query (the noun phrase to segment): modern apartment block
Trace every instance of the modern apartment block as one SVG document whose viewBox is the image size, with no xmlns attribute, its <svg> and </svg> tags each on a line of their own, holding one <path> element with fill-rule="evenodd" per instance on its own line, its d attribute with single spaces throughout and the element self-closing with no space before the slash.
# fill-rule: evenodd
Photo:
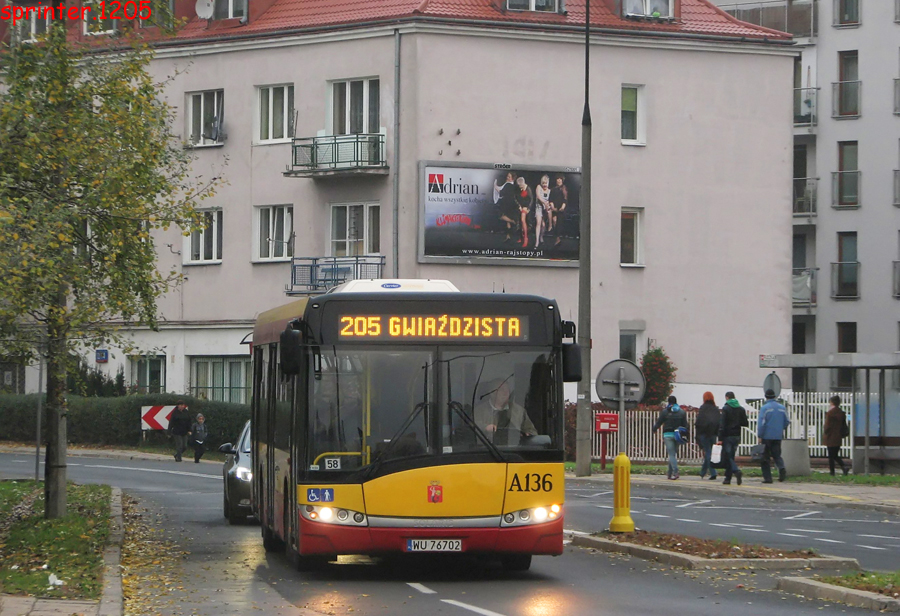
<svg viewBox="0 0 900 616">
<path fill-rule="evenodd" d="M 365 6 L 340 0 L 217 0 L 210 20 L 196 16 L 194 0 L 173 0 L 176 15 L 190 20 L 175 38 L 158 40 L 153 69 L 160 77 L 174 75 L 163 95 L 176 107 L 183 140 L 195 153 L 197 174 L 222 174 L 229 181 L 208 204 L 206 230 L 183 237 L 176 228 L 157 236 L 160 267 L 180 269 L 187 281 L 160 302 L 161 331 L 130 330 L 143 355 L 129 357 L 109 348 L 108 372 L 124 366 L 127 381 L 141 391 L 173 391 L 242 402 L 249 383 L 248 335 L 256 315 L 301 294 L 320 294 L 347 278 L 380 277 L 450 279 L 463 291 L 532 293 L 557 298 L 565 319 L 577 319 L 579 206 L 584 65 L 584 3 L 576 0 L 374 0 Z M 636 359 L 651 345 L 663 346 L 675 362 L 682 386 L 760 387 L 759 354 L 790 351 L 791 181 L 791 79 L 793 48 L 789 35 L 734 20 L 705 0 L 594 0 L 591 4 L 591 105 L 593 121 L 592 280 L 594 369 L 617 357 Z M 519 207 L 539 200 L 544 194 L 544 235 L 538 243 L 535 206 L 522 219 Z"/>
<path fill-rule="evenodd" d="M 900 345 L 900 170 L 900 0 L 802 0 L 763 2 L 716 1 L 721 8 L 745 21 L 791 32 L 799 42 L 794 71 L 794 140 L 792 209 L 794 217 L 793 254 L 793 345 L 793 353 L 898 352 Z M 833 370 L 810 375 L 810 389 L 850 390 L 854 384 L 851 370 Z M 801 370 L 794 377 L 795 388 L 802 385 Z"/>
</svg>

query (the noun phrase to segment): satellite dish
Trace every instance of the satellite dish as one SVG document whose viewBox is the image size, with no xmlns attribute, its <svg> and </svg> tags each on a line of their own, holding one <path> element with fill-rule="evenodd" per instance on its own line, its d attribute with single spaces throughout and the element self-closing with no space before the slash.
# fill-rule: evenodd
<svg viewBox="0 0 900 616">
<path fill-rule="evenodd" d="M 195 9 L 197 16 L 202 19 L 209 19 L 213 16 L 214 8 L 214 0 L 196 0 Z"/>
<path fill-rule="evenodd" d="M 640 368 L 631 361 L 623 359 L 617 359 L 606 364 L 598 373 L 596 379 L 596 391 L 599 398 L 613 406 L 618 406 L 619 396 L 620 368 L 624 373 L 624 402 L 625 408 L 632 408 L 638 405 L 642 399 L 646 389 L 646 380 Z"/>
<path fill-rule="evenodd" d="M 763 385 L 763 390 L 765 391 L 769 389 L 773 390 L 776 398 L 779 396 L 782 390 L 782 385 L 780 377 L 773 371 L 765 377 Z"/>
</svg>

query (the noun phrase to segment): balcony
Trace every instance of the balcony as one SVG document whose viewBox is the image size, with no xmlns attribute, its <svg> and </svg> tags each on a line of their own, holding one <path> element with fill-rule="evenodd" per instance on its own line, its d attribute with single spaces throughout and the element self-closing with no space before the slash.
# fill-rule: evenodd
<svg viewBox="0 0 900 616">
<path fill-rule="evenodd" d="M 857 170 L 852 171 L 844 171 L 832 172 L 832 207 L 837 208 L 858 208 L 861 204 L 860 192 L 861 182 L 861 172 Z"/>
<path fill-rule="evenodd" d="M 378 255 L 326 257 L 296 257 L 292 259 L 290 284 L 285 288 L 287 295 L 323 293 L 336 286 L 350 280 L 382 278 L 385 261 L 385 257 Z"/>
<path fill-rule="evenodd" d="M 895 23 L 900 23 L 900 0 L 895 0 L 895 17 L 894 19 Z"/>
<path fill-rule="evenodd" d="M 900 79 L 894 79 L 894 115 L 900 115 Z M 900 6 L 900 0 L 898 0 L 898 6 Z"/>
<path fill-rule="evenodd" d="M 385 153 L 385 134 L 347 134 L 314 137 L 294 138 L 292 144 L 292 155 L 291 166 L 283 174 L 289 177 L 303 177 L 322 178 L 336 176 L 342 177 L 360 175 L 388 175 L 388 169 Z"/>
<path fill-rule="evenodd" d="M 859 276 L 861 263 L 857 262 L 831 262 L 832 299 L 859 299 L 860 295 L 859 290 Z"/>
<path fill-rule="evenodd" d="M 813 37 L 817 35 L 817 6 L 814 0 L 794 0 L 790 2 L 783 0 L 770 0 L 757 2 L 726 4 L 720 4 L 720 8 L 742 21 L 790 33 L 796 38 Z"/>
<path fill-rule="evenodd" d="M 861 114 L 861 81 L 844 81 L 832 83 L 833 96 L 832 100 L 833 106 L 832 113 L 832 117 L 836 119 L 853 119 L 858 118 Z"/>
<path fill-rule="evenodd" d="M 794 127 L 811 126 L 816 126 L 817 122 L 817 100 L 818 88 L 794 88 Z"/>
<path fill-rule="evenodd" d="M 817 185 L 818 178 L 794 178 L 793 183 L 793 213 L 795 217 L 811 217 L 816 215 Z"/>
<path fill-rule="evenodd" d="M 900 298 L 900 261 L 893 261 L 893 297 Z"/>
<path fill-rule="evenodd" d="M 811 307 L 816 306 L 817 300 L 817 270 L 814 268 L 794 268 L 793 273 L 792 296 L 794 307 Z"/>
<path fill-rule="evenodd" d="M 899 207 L 900 207 L 900 170 L 894 170 L 893 174 L 894 178 L 893 197 L 893 205 Z"/>
<path fill-rule="evenodd" d="M 834 0 L 833 11 L 833 26 L 838 27 L 843 27 L 856 26 L 860 25 L 860 4 L 862 0 Z"/>
</svg>

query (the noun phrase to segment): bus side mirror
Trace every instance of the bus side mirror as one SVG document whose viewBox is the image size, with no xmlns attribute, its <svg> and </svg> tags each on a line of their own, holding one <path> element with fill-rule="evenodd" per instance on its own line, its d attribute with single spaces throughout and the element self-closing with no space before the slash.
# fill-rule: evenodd
<svg viewBox="0 0 900 616">
<path fill-rule="evenodd" d="M 301 362 L 301 331 L 288 328 L 283 331 L 280 336 L 280 361 L 282 374 L 286 376 L 291 376 L 299 374 Z"/>
<path fill-rule="evenodd" d="M 581 347 L 576 343 L 562 343 L 563 379 L 564 382 L 580 382 L 582 379 L 582 364 Z"/>
</svg>

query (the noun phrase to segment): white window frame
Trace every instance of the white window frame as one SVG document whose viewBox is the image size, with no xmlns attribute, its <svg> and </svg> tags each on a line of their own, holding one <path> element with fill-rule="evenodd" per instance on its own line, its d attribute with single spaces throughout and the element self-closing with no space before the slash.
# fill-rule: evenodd
<svg viewBox="0 0 900 616">
<path fill-rule="evenodd" d="M 329 210 L 329 220 L 328 251 L 330 257 L 380 255 L 381 242 L 380 223 L 380 202 L 350 202 L 348 203 L 332 203 Z M 350 242 L 349 237 L 343 240 L 336 240 L 334 235 L 335 231 L 334 226 L 334 210 L 337 208 L 348 208 L 361 205 L 364 209 L 363 222 L 363 251 L 358 255 L 354 255 L 349 252 Z M 378 209 L 378 214 L 379 226 L 378 231 L 379 245 L 377 251 L 373 250 L 371 245 L 372 235 L 372 230 L 370 224 L 373 209 Z M 335 246 L 338 241 L 345 241 L 345 255 L 340 255 L 336 254 Z M 349 217 L 347 217 L 347 224 L 349 224 Z"/>
<path fill-rule="evenodd" d="M 33 11 L 28 15 L 27 19 L 20 20 L 16 25 L 18 36 L 21 43 L 32 43 L 37 42 L 37 37 L 48 33 L 51 25 L 51 17 L 40 18 L 37 11 Z M 38 34 L 36 26 L 41 21 L 45 22 L 45 27 L 44 32 Z"/>
<path fill-rule="evenodd" d="M 327 124 L 329 133 L 333 135 L 370 134 L 379 134 L 381 130 L 380 124 L 382 111 L 380 102 L 381 92 L 380 77 L 376 76 L 345 79 L 331 81 L 328 86 L 329 96 L 329 102 L 327 114 Z M 363 130 L 359 133 L 350 132 L 351 112 L 351 83 L 363 81 Z M 340 133 L 335 130 L 335 100 L 337 95 L 336 90 L 338 84 L 344 84 L 344 93 L 346 100 L 344 107 L 344 132 Z M 369 126 L 370 104 L 370 86 L 373 81 L 379 82 L 378 115 L 378 126 Z"/>
<path fill-rule="evenodd" d="M 190 370 L 190 393 L 194 398 L 245 404 L 250 404 L 252 381 L 252 357 L 242 355 L 240 356 L 193 356 L 189 358 Z M 239 365 L 240 377 L 240 385 L 234 386 L 230 379 L 232 366 Z M 205 377 L 207 383 L 201 384 L 201 376 Z"/>
<path fill-rule="evenodd" d="M 118 20 L 109 18 L 101 21 L 98 14 L 97 20 L 90 17 L 93 12 L 93 6 L 94 2 L 91 0 L 84 0 L 82 7 L 90 7 L 90 9 L 86 15 L 87 19 L 83 20 L 83 34 L 89 36 L 98 36 L 115 34 L 117 30 L 117 22 Z M 106 22 L 110 29 L 91 31 L 90 26 L 92 22 L 100 23 Z"/>
<path fill-rule="evenodd" d="M 293 256 L 294 240 L 293 215 L 293 204 L 279 204 L 281 205 L 254 206 L 253 221 L 254 244 L 252 262 L 279 262 L 290 261 Z M 262 220 L 264 211 L 268 213 L 268 229 L 266 235 L 268 239 L 268 256 L 263 256 L 263 224 Z M 279 212 L 283 220 L 282 224 L 283 234 L 281 238 L 273 237 L 277 228 L 276 222 Z M 275 256 L 278 245 L 283 247 L 282 256 Z"/>
<path fill-rule="evenodd" d="M 224 89 L 210 89 L 201 91 L 185 92 L 185 103 L 186 137 L 185 141 L 195 148 L 206 147 L 219 147 L 224 145 L 224 132 L 220 125 L 216 141 L 203 135 L 203 118 L 205 114 L 206 94 L 214 93 L 213 102 L 213 116 L 224 118 L 223 110 L 224 104 Z M 194 97 L 200 97 L 200 132 L 198 141 L 193 141 L 194 105 Z"/>
<path fill-rule="evenodd" d="M 135 20 L 139 28 L 162 27 L 170 28 L 174 26 L 175 20 L 175 13 L 174 0 L 151 0 L 150 15 L 148 19 L 140 19 L 140 15 L 144 15 L 143 11 L 139 12 L 139 17 Z M 163 23 L 160 22 L 159 14 L 161 10 L 165 11 L 162 17 Z"/>
<path fill-rule="evenodd" d="M 244 5 L 245 0 L 215 0 L 214 5 L 214 19 L 221 19 L 244 18 L 245 14 L 244 10 L 245 4 Z M 221 9 L 222 4 L 227 4 L 227 11 L 222 12 Z"/>
<path fill-rule="evenodd" d="M 622 5 L 622 11 L 625 16 L 651 17 L 651 8 L 657 0 L 625 0 Z M 660 14 L 660 18 L 670 19 L 674 18 L 675 0 L 668 0 L 668 13 L 664 15 Z M 633 10 L 638 2 L 642 4 L 641 12 L 636 12 Z"/>
<path fill-rule="evenodd" d="M 275 85 L 257 86 L 256 109 L 254 136 L 256 144 L 267 144 L 291 142 L 293 136 L 294 112 L 294 84 L 277 84 Z M 273 133 L 275 116 L 273 92 L 277 89 L 284 89 L 282 114 L 284 137 L 270 137 Z M 268 120 L 266 129 L 269 137 L 264 138 L 261 133 L 262 128 L 263 104 L 263 92 L 267 92 Z"/>
<path fill-rule="evenodd" d="M 192 231 L 184 240 L 183 249 L 183 265 L 207 265 L 218 264 L 222 263 L 223 247 L 223 229 L 219 229 L 224 225 L 224 214 L 221 208 L 200 210 L 201 215 L 212 214 L 212 224 L 201 230 Z M 212 248 L 212 258 L 205 258 L 206 239 L 207 235 L 211 236 Z M 193 248 L 195 236 L 200 246 L 199 258 L 194 259 Z"/>
<path fill-rule="evenodd" d="M 636 104 L 636 139 L 621 139 L 621 144 L 628 146 L 646 146 L 646 89 L 644 84 L 635 84 L 623 83 L 621 89 L 631 88 L 636 90 L 637 99 Z M 620 127 L 620 137 L 621 135 L 621 125 Z"/>
<path fill-rule="evenodd" d="M 559 13 L 559 0 L 550 0 L 549 2 L 552 6 L 552 8 L 544 9 L 540 9 L 536 8 L 537 0 L 520 0 L 521 5 L 527 3 L 528 7 L 516 6 L 512 6 L 512 0 L 507 0 L 507 10 L 512 11 L 517 11 L 526 12 L 524 11 L 547 13 Z"/>
<path fill-rule="evenodd" d="M 620 266 L 624 268 L 642 268 L 645 266 L 644 259 L 643 239 L 644 231 L 644 208 L 630 207 L 622 207 L 620 214 L 620 223 L 619 227 L 620 237 L 619 249 L 620 257 Z M 622 245 L 621 228 L 622 214 L 630 213 L 635 214 L 635 230 L 634 263 L 625 263 L 621 262 L 621 249 Z"/>
<path fill-rule="evenodd" d="M 159 392 L 151 392 L 154 393 L 166 393 L 166 385 L 167 371 L 166 367 L 167 359 L 166 355 L 148 354 L 143 355 L 134 355 L 129 358 L 130 372 L 131 372 L 129 385 L 132 390 L 137 391 L 143 387 L 146 391 L 137 393 L 150 394 L 150 361 L 155 360 L 159 361 L 160 369 L 160 375 Z M 145 378 L 146 385 L 140 385 L 141 381 L 141 362 L 144 362 Z"/>
</svg>

